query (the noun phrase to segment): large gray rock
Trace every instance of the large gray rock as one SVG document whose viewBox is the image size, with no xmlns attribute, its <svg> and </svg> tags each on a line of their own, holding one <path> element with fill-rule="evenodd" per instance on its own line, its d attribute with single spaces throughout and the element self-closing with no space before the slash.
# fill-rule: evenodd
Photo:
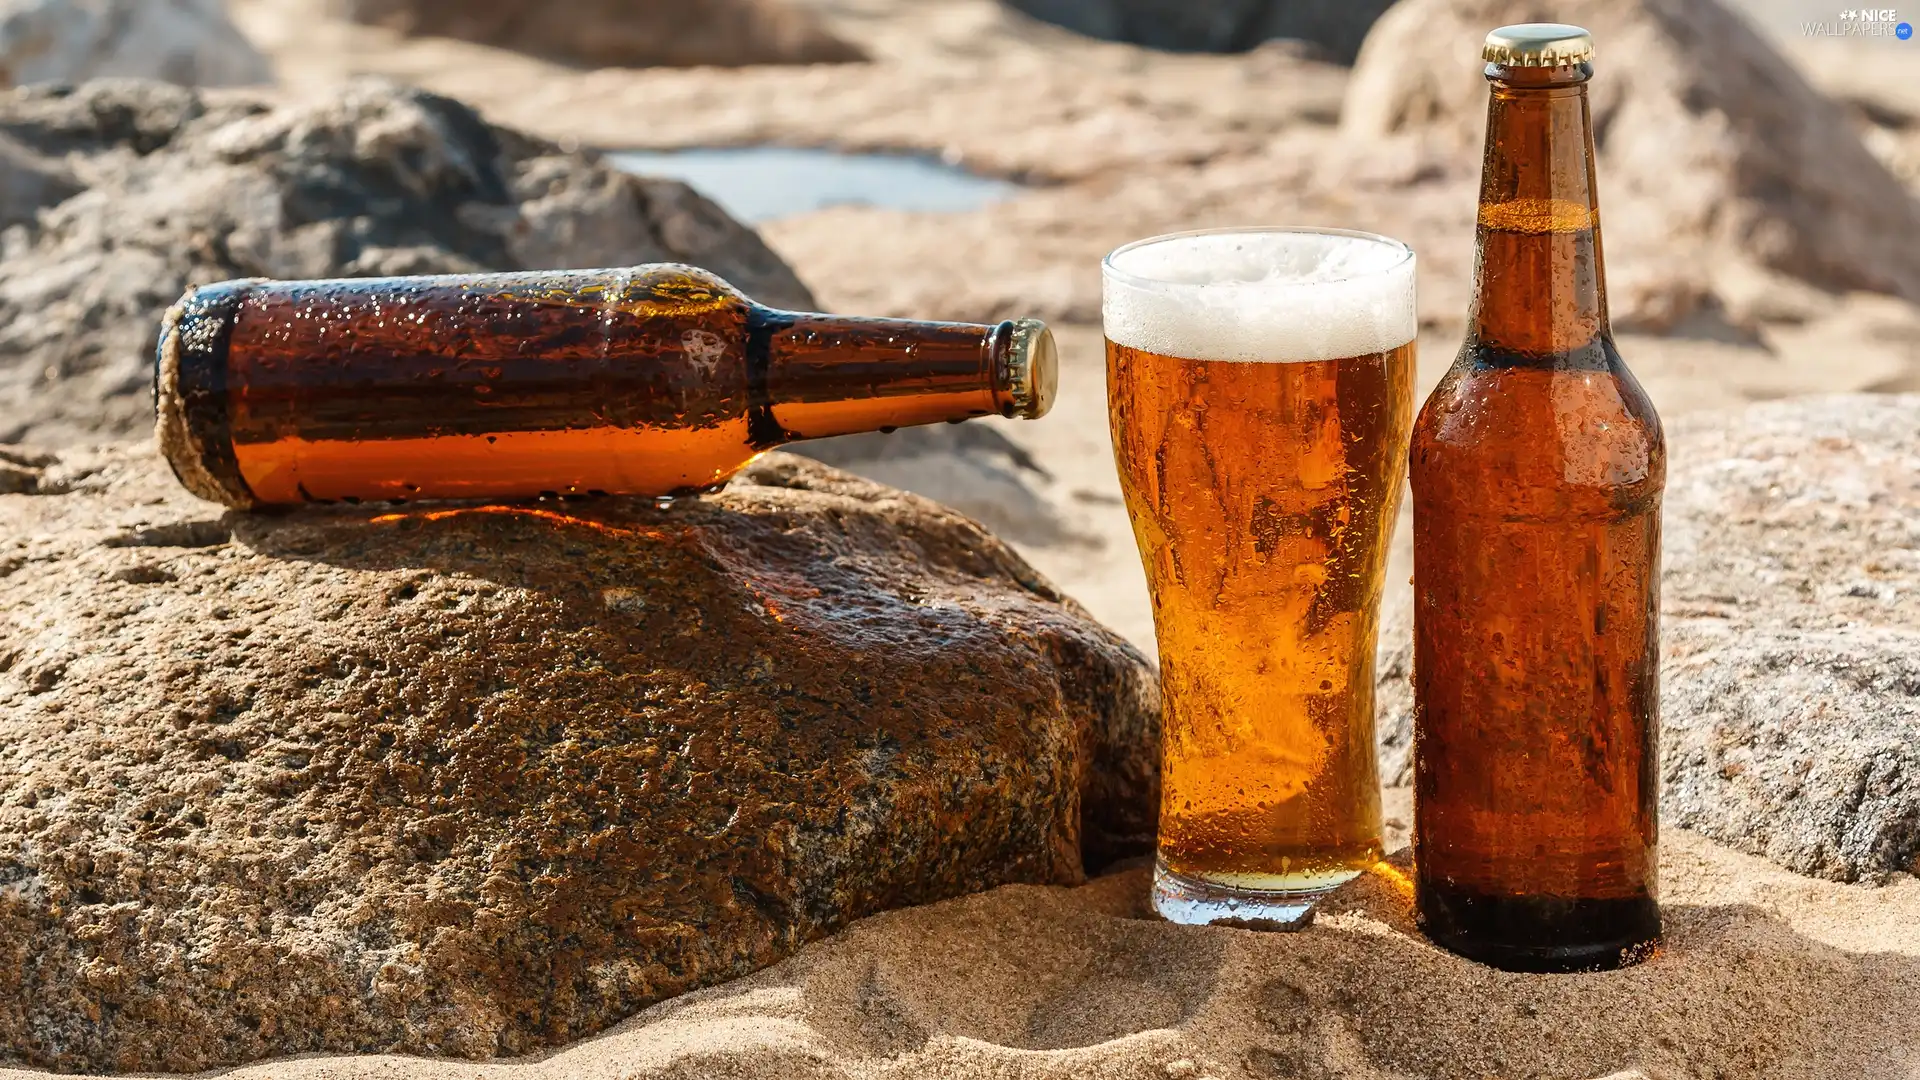
<svg viewBox="0 0 1920 1080">
<path fill-rule="evenodd" d="M 1846 881 L 1920 870 L 1920 395 L 1836 397 L 1764 404 L 1737 413 L 1689 417 L 1671 426 L 1665 549 L 1663 655 L 1663 819 L 1806 873 Z"/>
<path fill-rule="evenodd" d="M 1371 26 L 1393 0 L 1005 0 L 1010 6 L 1027 14 L 1089 36 L 1175 51 L 1242 52 L 1274 38 L 1309 42 L 1339 62 L 1352 62 Z"/>
<path fill-rule="evenodd" d="M 1597 76 L 1591 87 L 1602 207 L 1616 311 L 1630 311 L 1642 329 L 1665 330 L 1703 317 L 1745 326 L 1761 318 L 1816 316 L 1798 293 L 1768 280 L 1778 276 L 1824 289 L 1880 291 L 1920 302 L 1920 204 L 1864 145 L 1847 111 L 1812 88 L 1746 21 L 1714 0 L 1402 0 L 1373 28 L 1356 66 L 1341 118 L 1344 131 L 1366 138 L 1415 131 L 1441 141 L 1476 147 L 1483 135 L 1488 93 L 1478 52 L 1486 30 L 1508 22 L 1577 22 L 1595 33 Z"/>
<path fill-rule="evenodd" d="M 230 22 L 222 0 L 0 0 L 0 87 L 39 82 L 68 82 L 100 77 L 154 78 L 186 86 L 229 86 L 272 82 L 272 66 Z"/>
<path fill-rule="evenodd" d="M 772 304 L 812 308 L 812 298 L 790 270 L 750 231 L 679 182 L 630 177 L 587 155 L 487 125 L 469 108 L 442 97 L 377 81 L 358 82 L 315 104 L 275 106 L 235 91 L 212 98 L 162 83 L 107 80 L 72 88 L 24 88 L 0 96 L 0 218 L 16 223 L 0 237 L 0 438 L 55 445 L 151 430 L 151 359 L 160 315 L 188 285 L 244 276 L 287 278 L 629 265 L 654 261 L 685 261 L 707 266 L 751 294 Z"/>
<path fill-rule="evenodd" d="M 145 451 L 1 457 L 0 570 L 0 1059 L 72 1070 L 180 1070 L 321 1049 L 476 1057 L 525 1053 L 591 1033 L 655 1000 L 755 970 L 862 915 L 1013 882 L 1075 884 L 1086 867 L 1150 849 L 1156 800 L 1158 691 L 1145 658 L 1089 618 L 977 525 L 934 504 L 788 455 L 769 455 L 721 494 L 659 508 L 627 499 L 507 507 L 333 508 L 274 515 L 226 514 L 183 493 Z"/>
<path fill-rule="evenodd" d="M 780 0 L 676 0 L 670 3 L 648 3 L 631 0 L 334 0 L 334 7 L 352 20 L 386 26 L 408 34 L 450 37 L 506 48 L 573 64 L 622 67 L 833 63 L 864 60 L 862 50 L 832 34 L 810 9 Z"/>
</svg>

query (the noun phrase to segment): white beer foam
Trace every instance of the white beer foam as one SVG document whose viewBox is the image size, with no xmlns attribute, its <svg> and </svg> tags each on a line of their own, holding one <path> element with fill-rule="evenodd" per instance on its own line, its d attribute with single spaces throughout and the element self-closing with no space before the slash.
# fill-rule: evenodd
<svg viewBox="0 0 1920 1080">
<path fill-rule="evenodd" d="M 1195 360 L 1306 362 L 1384 352 L 1406 344 L 1416 337 L 1415 260 L 1410 250 L 1392 241 L 1359 234 L 1269 231 L 1227 231 L 1176 236 L 1123 249 L 1109 257 L 1103 278 L 1103 319 L 1106 336 L 1118 345 Z"/>
</svg>

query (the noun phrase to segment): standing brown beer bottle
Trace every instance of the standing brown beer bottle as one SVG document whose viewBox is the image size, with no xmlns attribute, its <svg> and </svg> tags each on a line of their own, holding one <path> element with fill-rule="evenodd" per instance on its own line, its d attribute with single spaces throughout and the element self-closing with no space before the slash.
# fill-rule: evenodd
<svg viewBox="0 0 1920 1080">
<path fill-rule="evenodd" d="M 1568 971 L 1617 967 L 1645 957 L 1660 938 L 1656 877 L 1658 552 L 1665 449 L 1657 414 L 1615 350 L 1607 320 L 1587 89 L 1592 41 L 1579 27 L 1529 23 L 1489 34 L 1485 54 L 1492 91 L 1478 220 L 1477 280 L 1468 340 L 1415 422 L 1411 455 L 1415 535 L 1416 891 L 1420 925 L 1434 941 L 1462 955 L 1512 971 Z"/>
<path fill-rule="evenodd" d="M 597 493 L 662 496 L 713 489 L 769 447 L 797 440 L 997 414 L 1038 418 L 1054 396 L 1056 361 L 1051 334 L 1034 319 L 988 326 L 784 312 L 757 304 L 714 275 L 688 266 L 662 264 L 614 270 L 295 282 L 237 281 L 191 290 L 165 318 L 156 363 L 157 438 L 183 484 L 200 496 L 235 506 L 425 498 L 494 498 Z"/>
</svg>

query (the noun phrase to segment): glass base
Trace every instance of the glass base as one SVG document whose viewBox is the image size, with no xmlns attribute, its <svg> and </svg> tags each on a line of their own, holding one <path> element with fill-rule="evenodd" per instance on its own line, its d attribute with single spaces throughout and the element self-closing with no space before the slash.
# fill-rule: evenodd
<svg viewBox="0 0 1920 1080">
<path fill-rule="evenodd" d="M 1165 920 L 1182 925 L 1219 925 L 1266 931 L 1292 931 L 1304 929 L 1312 923 L 1315 906 L 1322 897 L 1358 875 L 1359 871 L 1315 875 L 1310 884 L 1295 885 L 1282 875 L 1232 875 L 1233 881 L 1203 879 L 1171 871 L 1163 861 L 1156 860 L 1152 892 L 1152 907 Z"/>
</svg>

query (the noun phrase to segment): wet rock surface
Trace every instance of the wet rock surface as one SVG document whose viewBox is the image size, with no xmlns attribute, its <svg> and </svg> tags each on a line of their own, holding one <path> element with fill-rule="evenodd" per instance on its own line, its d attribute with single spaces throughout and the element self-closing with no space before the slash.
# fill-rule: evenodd
<svg viewBox="0 0 1920 1080">
<path fill-rule="evenodd" d="M 1920 869 L 1920 395 L 1842 396 L 1753 406 L 1742 412 L 1693 416 L 1670 425 L 1670 471 L 1666 515 L 1663 648 L 1663 824 L 1685 827 L 1805 874 L 1849 881 Z"/>
<path fill-rule="evenodd" d="M 220 0 L 0 0 L 0 86 L 106 77 L 151 78 L 186 86 L 228 86 L 261 84 L 273 81 L 270 62 L 233 26 Z"/>
<path fill-rule="evenodd" d="M 638 3 L 626 0 L 335 0 L 334 8 L 355 21 L 385 26 L 407 34 L 443 36 L 511 49 L 568 63 L 625 67 L 832 63 L 864 60 L 861 50 L 831 33 L 810 10 L 777 0 L 683 0 L 673 3 Z"/>
<path fill-rule="evenodd" d="M 709 267 L 762 301 L 781 306 L 813 307 L 809 291 L 757 236 L 680 182 L 626 176 L 594 157 L 486 124 L 472 109 L 448 99 L 378 80 L 356 82 L 308 103 L 276 106 L 237 90 L 210 96 L 160 83 L 103 79 L 74 87 L 29 87 L 0 96 L 0 218 L 8 222 L 0 265 L 0 440 L 55 445 L 151 430 L 151 356 L 160 315 L 189 285 L 239 277 L 305 278 L 625 265 L 681 260 Z"/>
<path fill-rule="evenodd" d="M 863 914 L 1014 882 L 1075 883 L 1087 868 L 1145 849 L 1155 803 L 1157 690 L 1146 662 L 974 524 L 926 501 L 787 455 L 770 455 L 720 495 L 659 507 L 623 501 L 476 507 L 329 508 L 272 516 L 222 513 L 177 491 L 159 459 L 131 451 L 9 452 L 0 480 L 0 738 L 0 1057 L 68 1070 L 185 1070 L 312 1050 L 468 1056 L 526 1053 L 592 1032 L 662 997 L 748 973 Z"/>
</svg>

